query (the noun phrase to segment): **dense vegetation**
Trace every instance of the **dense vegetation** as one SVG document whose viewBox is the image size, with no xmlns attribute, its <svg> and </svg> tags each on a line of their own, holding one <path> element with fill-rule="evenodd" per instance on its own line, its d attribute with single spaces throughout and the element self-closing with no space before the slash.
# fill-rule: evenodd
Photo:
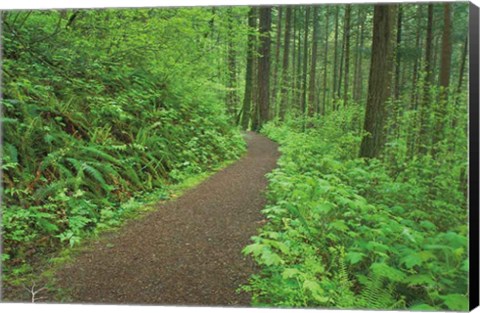
<svg viewBox="0 0 480 313">
<path fill-rule="evenodd" d="M 429 157 L 400 162 L 400 168 L 396 161 L 368 161 L 356 157 L 361 139 L 357 131 L 347 129 L 358 112 L 353 109 L 341 114 L 330 114 L 317 123 L 315 127 L 302 133 L 300 125 L 277 126 L 269 123 L 263 132 L 280 143 L 282 154 L 278 169 L 269 175 L 269 204 L 263 211 L 269 221 L 258 236 L 253 237 L 254 243 L 245 248 L 244 252 L 252 255 L 263 268 L 260 274 L 254 276 L 246 289 L 253 292 L 253 301 L 255 305 L 310 306 L 345 308 L 467 310 L 466 292 L 468 283 L 467 226 L 466 201 L 461 185 L 457 180 L 465 164 L 455 161 L 440 165 Z M 393 157 L 402 154 L 404 141 L 393 147 L 387 153 Z"/>
<path fill-rule="evenodd" d="M 245 149 L 238 129 L 260 131 L 279 143 L 282 154 L 276 170 L 269 175 L 269 203 L 263 212 L 269 220 L 243 251 L 254 258 L 261 269 L 243 289 L 252 293 L 254 305 L 467 310 L 467 211 L 467 90 L 468 46 L 467 27 L 468 7 L 466 3 L 442 4 L 284 6 L 121 10 L 84 10 L 33 12 L 8 12 L 3 14 L 3 225 L 3 274 L 10 278 L 23 276 L 35 258 L 62 246 L 77 244 L 86 234 L 119 224 L 123 217 L 144 202 L 167 198 L 169 186 L 239 157 Z"/>
<path fill-rule="evenodd" d="M 222 162 L 239 157 L 244 149 L 244 143 L 238 131 L 231 126 L 223 109 L 224 89 L 220 78 L 214 78 L 220 72 L 212 65 L 224 52 L 216 46 L 215 39 L 205 35 L 211 14 L 200 9 L 187 10 L 118 10 L 55 12 L 11 12 L 4 14 L 3 105 L 4 109 L 3 128 L 3 250 L 4 272 L 22 273 L 28 271 L 30 263 L 34 258 L 59 247 L 61 243 L 73 245 L 79 242 L 86 232 L 118 224 L 122 216 L 136 206 L 132 197 L 141 202 L 168 197 L 167 186 L 217 166 Z"/>
<path fill-rule="evenodd" d="M 466 89 L 463 83 L 466 52 L 464 5 L 438 5 L 355 7 L 347 6 L 323 7 L 324 46 L 343 46 L 342 55 L 325 50 L 323 86 L 332 85 L 334 89 L 313 89 L 311 85 L 304 85 L 308 73 L 310 80 L 316 71 L 298 72 L 304 75 L 297 99 L 294 88 L 284 117 L 281 113 L 263 128 L 263 133 L 279 143 L 282 153 L 278 169 L 269 175 L 269 204 L 263 212 L 269 221 L 243 253 L 251 255 L 262 268 L 243 289 L 253 293 L 253 304 L 263 306 L 356 308 L 440 310 L 468 310 L 467 196 L 467 112 Z M 368 53 L 371 59 L 367 86 L 359 85 L 364 74 L 360 63 Z M 309 21 L 309 7 L 294 9 L 297 19 Z M 342 44 L 338 44 L 341 13 L 345 28 Z M 297 32 L 299 48 L 303 38 L 310 38 L 305 26 L 303 36 Z M 367 31 L 371 19 L 373 36 L 361 35 Z M 334 31 L 330 17 L 332 7 L 335 13 Z M 367 38 L 371 38 L 371 49 L 365 49 Z M 350 62 L 354 67 L 354 75 L 347 69 Z M 329 57 L 334 61 L 331 75 Z M 352 49 L 352 39 L 356 39 L 356 48 Z M 318 26 L 313 24 L 313 39 Z M 312 23 L 319 23 L 317 18 L 314 14 Z M 310 91 L 315 96 L 305 98 Z M 345 64 L 337 69 L 335 63 Z"/>
</svg>

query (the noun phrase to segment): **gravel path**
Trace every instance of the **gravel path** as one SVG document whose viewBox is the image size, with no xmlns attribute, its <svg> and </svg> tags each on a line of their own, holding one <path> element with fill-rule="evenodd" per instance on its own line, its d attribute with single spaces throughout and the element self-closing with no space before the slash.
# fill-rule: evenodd
<svg viewBox="0 0 480 313">
<path fill-rule="evenodd" d="M 264 193 L 267 183 L 265 175 L 275 167 L 278 156 L 277 145 L 263 136 L 250 132 L 246 136 L 248 144 L 248 153 L 239 161 L 212 176 L 197 187 L 187 192 L 176 200 L 160 204 L 158 209 L 142 219 L 130 222 L 118 232 L 94 244 L 57 273 L 58 286 L 67 289 L 73 303 L 121 303 L 138 304 L 250 306 L 249 294 L 235 292 L 241 283 L 245 283 L 255 269 L 253 262 L 242 255 L 241 251 L 262 224 L 262 216 L 260 212 L 266 202 Z"/>
</svg>

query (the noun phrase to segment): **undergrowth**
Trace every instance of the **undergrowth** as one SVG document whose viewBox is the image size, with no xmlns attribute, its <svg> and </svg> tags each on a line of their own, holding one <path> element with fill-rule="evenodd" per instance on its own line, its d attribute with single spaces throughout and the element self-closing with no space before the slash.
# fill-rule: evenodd
<svg viewBox="0 0 480 313">
<path fill-rule="evenodd" d="M 280 126 L 272 121 L 262 129 L 265 134 L 279 143 L 282 155 L 275 170 L 269 174 L 268 204 L 263 212 L 269 221 L 244 250 L 244 254 L 251 255 L 261 267 L 260 273 L 252 276 L 249 283 L 241 288 L 253 294 L 253 306 L 349 308 L 434 310 L 468 310 L 467 285 L 468 281 L 467 226 L 466 200 L 462 184 L 458 178 L 465 169 L 466 156 L 458 155 L 451 162 L 440 165 L 429 156 L 399 160 L 406 143 L 401 141 L 387 149 L 382 160 L 366 160 L 357 158 L 361 137 L 351 125 L 361 113 L 354 108 L 312 121 L 315 127 L 301 131 L 301 125 L 291 122 Z"/>
<path fill-rule="evenodd" d="M 211 39 L 191 30 L 183 21 L 191 18 L 206 19 L 210 16 L 197 9 L 191 10 L 140 11 L 108 10 L 70 12 L 72 19 L 78 16 L 73 27 L 61 11 L 3 13 L 3 72 L 2 101 L 3 147 L 2 160 L 3 182 L 2 199 L 3 279 L 6 283 L 21 284 L 32 271 L 33 264 L 66 246 L 76 246 L 88 235 L 120 224 L 124 218 L 147 203 L 168 198 L 172 185 L 180 184 L 192 177 L 208 172 L 229 160 L 237 159 L 246 148 L 238 129 L 231 125 L 224 108 L 225 91 L 214 77 L 217 69 L 209 67 L 214 56 L 203 51 L 211 45 Z M 186 46 L 191 53 L 178 63 L 177 54 Z M 108 20 L 119 27 L 90 28 Z M 145 19 L 153 14 L 148 32 L 156 35 L 145 36 Z M 119 40 L 127 33 L 136 39 Z M 156 47 L 147 51 L 144 46 Z M 192 46 L 193 41 L 203 43 Z"/>
</svg>

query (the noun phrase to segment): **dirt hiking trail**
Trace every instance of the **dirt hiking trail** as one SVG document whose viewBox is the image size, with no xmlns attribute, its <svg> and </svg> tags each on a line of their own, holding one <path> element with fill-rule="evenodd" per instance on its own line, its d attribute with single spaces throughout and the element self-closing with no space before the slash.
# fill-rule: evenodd
<svg viewBox="0 0 480 313">
<path fill-rule="evenodd" d="M 273 169 L 279 156 L 276 143 L 256 133 L 249 132 L 245 134 L 248 145 L 248 153 L 237 162 L 215 174 L 199 185 L 175 200 L 159 204 L 158 209 L 141 219 L 128 222 L 121 230 L 91 245 L 70 263 L 56 272 L 57 286 L 68 291 L 69 302 L 78 303 L 143 304 L 231 306 L 250 306 L 249 294 L 236 292 L 237 288 L 246 282 L 255 269 L 254 263 L 240 253 L 243 248 L 261 225 L 263 217 L 260 212 L 266 202 L 265 193 L 267 182 L 265 175 Z"/>
</svg>

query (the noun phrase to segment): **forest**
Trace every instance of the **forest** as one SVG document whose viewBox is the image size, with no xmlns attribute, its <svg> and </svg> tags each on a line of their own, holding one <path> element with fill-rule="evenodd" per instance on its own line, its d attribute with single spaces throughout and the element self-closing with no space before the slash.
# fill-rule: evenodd
<svg viewBox="0 0 480 313">
<path fill-rule="evenodd" d="M 248 147 L 244 139 L 247 130 L 259 133 L 278 143 L 281 155 L 274 170 L 267 174 L 266 204 L 262 210 L 265 221 L 242 250 L 243 255 L 254 260 L 257 270 L 237 291 L 249 294 L 253 306 L 435 310 L 468 310 L 467 192 L 468 182 L 468 2 L 451 3 L 334 5 L 248 6 L 82 10 L 2 11 L 2 227 L 2 262 L 3 298 L 18 299 L 16 292 L 28 286 L 64 250 L 81 246 L 84 241 L 120 226 L 140 214 L 152 203 L 173 198 L 177 193 L 245 156 Z"/>
</svg>

